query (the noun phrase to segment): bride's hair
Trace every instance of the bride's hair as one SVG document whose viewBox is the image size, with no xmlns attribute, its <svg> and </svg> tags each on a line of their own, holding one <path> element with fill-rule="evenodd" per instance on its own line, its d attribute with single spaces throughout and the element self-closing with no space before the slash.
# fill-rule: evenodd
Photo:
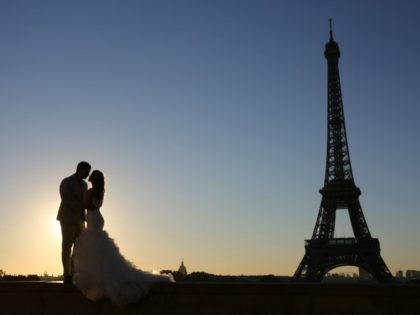
<svg viewBox="0 0 420 315">
<path fill-rule="evenodd" d="M 94 170 L 91 174 L 90 178 L 92 183 L 93 197 L 101 204 L 102 204 L 104 196 L 105 188 L 105 182 L 104 175 L 101 171 L 97 170 Z"/>
</svg>

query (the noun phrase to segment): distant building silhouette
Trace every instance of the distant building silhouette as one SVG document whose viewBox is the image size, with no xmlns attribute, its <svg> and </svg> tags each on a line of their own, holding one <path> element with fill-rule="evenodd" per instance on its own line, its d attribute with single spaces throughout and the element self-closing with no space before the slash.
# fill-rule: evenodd
<svg viewBox="0 0 420 315">
<path fill-rule="evenodd" d="M 180 268 L 179 266 L 178 271 L 181 275 L 186 276 L 188 275 L 187 270 L 184 264 L 183 259 L 181 262 Z"/>
<path fill-rule="evenodd" d="M 419 280 L 420 278 L 420 271 L 416 270 L 406 270 L 406 279 L 409 280 Z"/>
</svg>

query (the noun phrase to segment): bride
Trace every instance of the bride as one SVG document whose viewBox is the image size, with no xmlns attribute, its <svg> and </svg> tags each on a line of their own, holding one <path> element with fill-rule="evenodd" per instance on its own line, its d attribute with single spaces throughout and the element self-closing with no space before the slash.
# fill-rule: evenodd
<svg viewBox="0 0 420 315">
<path fill-rule="evenodd" d="M 74 253 L 74 271 L 73 282 L 82 292 L 89 299 L 95 301 L 105 298 L 109 298 L 113 303 L 121 307 L 136 301 L 140 298 L 145 296 L 153 283 L 160 282 L 174 282 L 172 275 L 155 275 L 138 269 L 130 262 L 124 258 L 115 242 L 108 236 L 107 232 L 103 230 L 104 220 L 100 211 L 104 195 L 104 176 L 102 172 L 96 170 L 90 175 L 89 180 L 92 184 L 92 188 L 88 190 L 85 201 L 87 210 L 87 228 L 82 231 L 75 244 Z"/>
</svg>

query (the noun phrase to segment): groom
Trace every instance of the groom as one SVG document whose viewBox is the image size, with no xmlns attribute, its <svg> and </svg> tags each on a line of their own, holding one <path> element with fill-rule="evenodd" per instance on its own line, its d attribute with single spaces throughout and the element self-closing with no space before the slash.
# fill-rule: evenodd
<svg viewBox="0 0 420 315">
<path fill-rule="evenodd" d="M 72 248 L 76 239 L 84 227 L 85 215 L 84 197 L 87 191 L 87 184 L 84 180 L 88 177 L 91 167 L 89 163 L 82 161 L 77 166 L 76 173 L 68 177 L 63 179 L 60 185 L 60 190 L 61 202 L 58 213 L 57 218 L 60 222 L 62 235 L 62 258 L 64 282 L 66 284 L 71 284 L 73 272 Z"/>
</svg>

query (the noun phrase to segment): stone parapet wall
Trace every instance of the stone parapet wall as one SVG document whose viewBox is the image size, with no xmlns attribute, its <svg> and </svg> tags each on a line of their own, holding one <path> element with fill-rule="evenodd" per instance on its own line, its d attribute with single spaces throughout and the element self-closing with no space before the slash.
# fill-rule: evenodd
<svg viewBox="0 0 420 315">
<path fill-rule="evenodd" d="M 240 314 L 286 314 L 323 315 L 334 314 L 345 315 L 349 314 L 370 315 L 420 315 L 420 285 L 364 285 L 342 284 L 221 284 L 197 283 L 191 284 L 181 283 L 156 285 L 151 291 L 148 297 L 122 310 L 112 305 L 107 300 L 94 303 L 89 301 L 74 287 L 57 283 L 35 282 L 16 282 L 12 283 L 0 282 L 0 314 L 9 315 L 33 314 L 38 315 L 88 315 L 135 314 L 150 315 L 171 314 L 175 315 Z"/>
</svg>

